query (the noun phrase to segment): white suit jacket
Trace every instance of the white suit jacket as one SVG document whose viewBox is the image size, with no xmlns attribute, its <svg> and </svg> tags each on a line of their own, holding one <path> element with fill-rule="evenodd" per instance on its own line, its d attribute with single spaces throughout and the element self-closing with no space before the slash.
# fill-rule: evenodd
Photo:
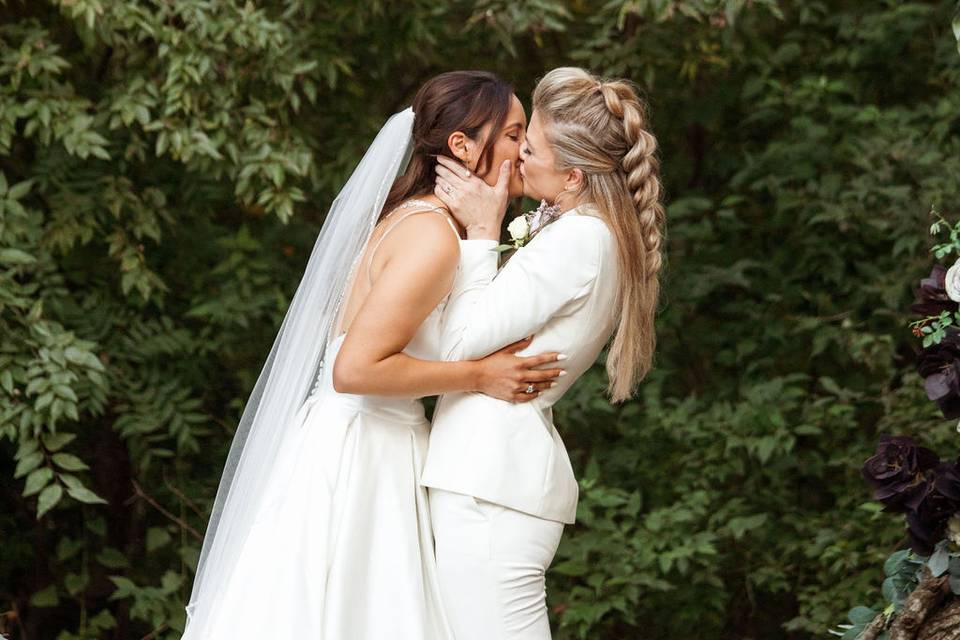
<svg viewBox="0 0 960 640">
<path fill-rule="evenodd" d="M 421 476 L 421 485 L 469 495 L 550 520 L 574 523 L 579 489 L 563 442 L 552 421 L 552 406 L 594 362 L 615 328 L 615 301 L 619 280 L 615 239 L 603 220 L 590 214 L 590 204 L 570 210 L 544 228 L 497 272 L 496 240 L 462 240 L 460 268 L 444 312 L 441 342 L 446 360 L 476 359 L 533 334 L 534 340 L 519 356 L 558 351 L 569 357 L 562 363 L 568 374 L 558 379 L 558 386 L 543 391 L 535 400 L 525 403 L 506 402 L 478 393 L 447 393 L 440 398 L 435 411 L 427 456 Z"/>
</svg>

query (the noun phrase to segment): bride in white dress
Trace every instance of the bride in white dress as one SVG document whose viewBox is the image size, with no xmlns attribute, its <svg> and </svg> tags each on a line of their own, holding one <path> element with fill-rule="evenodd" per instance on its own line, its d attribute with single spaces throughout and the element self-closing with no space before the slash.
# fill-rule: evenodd
<svg viewBox="0 0 960 640">
<path fill-rule="evenodd" d="M 524 340 L 478 361 L 442 362 L 439 341 L 444 305 L 458 273 L 460 229 L 432 193 L 436 153 L 452 153 L 479 176 L 492 182 L 506 162 L 515 165 L 525 116 L 511 88 L 494 75 L 480 72 L 450 72 L 425 83 L 411 107 L 388 122 L 333 205 L 283 325 L 245 410 L 226 464 L 203 545 L 187 613 L 186 640 L 446 640 L 452 637 L 438 591 L 427 493 L 417 482 L 427 450 L 429 426 L 420 397 L 452 391 L 477 391 L 506 400 L 529 401 L 538 395 L 523 392 L 529 384 L 545 390 L 561 371 L 535 368 L 557 360 L 556 352 L 522 359 L 513 353 L 530 343 Z M 522 187 L 511 169 L 511 189 L 516 194 Z M 410 159 L 405 173 L 397 178 L 405 155 Z"/>
</svg>

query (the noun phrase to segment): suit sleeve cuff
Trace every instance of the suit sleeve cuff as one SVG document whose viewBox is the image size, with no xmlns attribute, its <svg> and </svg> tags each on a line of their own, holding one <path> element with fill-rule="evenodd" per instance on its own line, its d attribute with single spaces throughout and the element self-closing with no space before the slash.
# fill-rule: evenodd
<svg viewBox="0 0 960 640">
<path fill-rule="evenodd" d="M 472 285 L 491 281 L 497 273 L 499 255 L 496 249 L 498 242 L 494 240 L 461 240 L 460 245 L 461 250 L 459 267 L 453 287 L 456 292 Z"/>
<path fill-rule="evenodd" d="M 499 243 L 494 240 L 461 240 L 461 255 L 460 268 L 461 272 L 481 273 L 492 278 L 496 275 L 499 258 L 499 253 L 495 250 Z"/>
</svg>

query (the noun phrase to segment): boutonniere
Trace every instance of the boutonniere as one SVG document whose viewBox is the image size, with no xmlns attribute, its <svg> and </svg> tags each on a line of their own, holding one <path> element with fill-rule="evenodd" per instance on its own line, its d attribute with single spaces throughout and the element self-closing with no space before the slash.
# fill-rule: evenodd
<svg viewBox="0 0 960 640">
<path fill-rule="evenodd" d="M 519 249 L 531 240 L 533 236 L 549 223 L 554 221 L 559 217 L 560 207 L 555 205 L 549 205 L 542 199 L 540 204 L 536 210 L 528 212 L 516 217 L 509 224 L 507 228 L 512 243 L 499 245 L 496 250 L 500 252 Z"/>
</svg>

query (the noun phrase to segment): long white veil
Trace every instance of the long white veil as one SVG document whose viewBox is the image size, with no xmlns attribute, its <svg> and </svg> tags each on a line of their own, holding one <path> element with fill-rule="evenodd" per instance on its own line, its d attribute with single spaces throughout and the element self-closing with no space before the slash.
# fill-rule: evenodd
<svg viewBox="0 0 960 640">
<path fill-rule="evenodd" d="M 404 168 L 412 148 L 413 110 L 408 108 L 390 117 L 333 203 L 322 226 L 302 278 L 240 420 L 224 468 L 201 549 L 196 574 L 186 612 L 190 636 L 201 639 L 223 585 L 228 580 L 256 516 L 281 444 L 294 427 L 294 416 L 306 398 L 319 369 L 350 276 L 372 232 L 392 184 Z"/>
</svg>

